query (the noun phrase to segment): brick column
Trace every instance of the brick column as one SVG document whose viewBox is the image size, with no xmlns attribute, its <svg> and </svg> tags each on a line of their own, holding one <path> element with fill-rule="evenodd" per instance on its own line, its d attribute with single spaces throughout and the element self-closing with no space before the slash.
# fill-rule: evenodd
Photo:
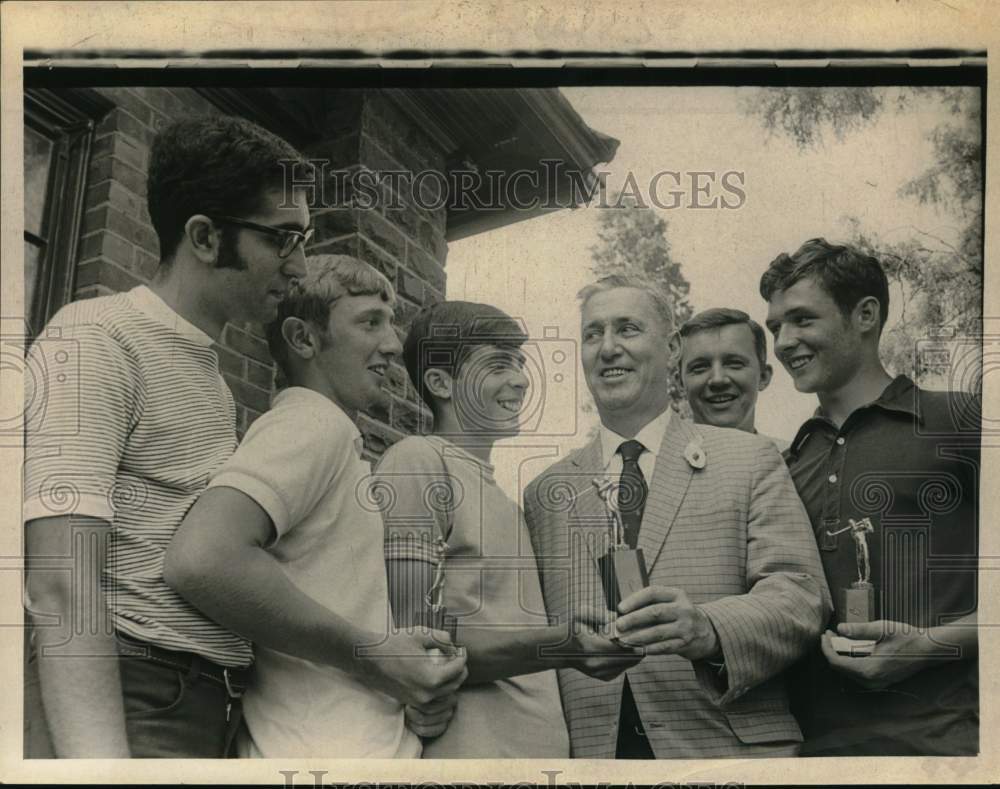
<svg viewBox="0 0 1000 789">
<path fill-rule="evenodd" d="M 338 91 L 327 114 L 324 141 L 308 150 L 310 158 L 330 161 L 323 191 L 327 204 L 314 212 L 313 221 L 317 229 L 310 252 L 352 255 L 371 264 L 391 280 L 398 293 L 397 315 L 402 337 L 420 306 L 444 300 L 447 245 L 445 240 L 446 208 L 437 206 L 429 190 L 436 182 L 429 179 L 421 205 L 412 199 L 409 176 L 398 180 L 394 189 L 392 179 L 382 178 L 379 182 L 379 198 L 372 208 L 361 207 L 372 197 L 343 189 L 352 174 L 368 170 L 373 185 L 382 173 L 403 171 L 409 175 L 429 170 L 444 173 L 445 152 L 379 91 Z M 359 416 L 359 427 L 364 435 L 367 457 L 376 459 L 390 444 L 430 423 L 430 412 L 422 405 L 402 365 L 393 364 L 389 376 L 387 402 Z"/>
</svg>

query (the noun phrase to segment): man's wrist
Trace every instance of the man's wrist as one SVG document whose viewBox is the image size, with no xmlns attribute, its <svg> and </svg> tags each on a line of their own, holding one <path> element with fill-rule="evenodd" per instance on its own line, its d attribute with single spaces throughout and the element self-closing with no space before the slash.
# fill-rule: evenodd
<svg viewBox="0 0 1000 789">
<path fill-rule="evenodd" d="M 719 636 L 711 617 L 701 608 L 696 606 L 706 630 L 706 638 L 708 642 L 705 647 L 705 654 L 703 659 L 717 668 L 724 668 L 724 654 Z"/>
<path fill-rule="evenodd" d="M 557 669 L 578 668 L 583 659 L 583 646 L 577 635 L 577 631 L 582 625 L 572 622 L 561 624 L 551 625 L 547 628 L 545 640 L 549 642 L 548 646 L 542 645 L 538 653 L 545 663 L 551 663 L 551 667 Z"/>
</svg>

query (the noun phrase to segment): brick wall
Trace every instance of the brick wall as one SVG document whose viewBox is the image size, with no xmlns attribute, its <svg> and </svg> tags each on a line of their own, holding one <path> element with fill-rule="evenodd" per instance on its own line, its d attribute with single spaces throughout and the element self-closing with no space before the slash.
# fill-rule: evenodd
<svg viewBox="0 0 1000 789">
<path fill-rule="evenodd" d="M 426 210 L 412 201 L 406 184 L 397 192 L 387 185 L 377 208 L 360 209 L 341 188 L 337 207 L 322 207 L 313 214 L 316 229 L 312 250 L 319 252 L 350 254 L 367 262 L 386 275 L 398 291 L 397 315 L 401 336 L 420 307 L 444 299 L 447 246 L 445 236 L 446 210 Z M 331 172 L 357 170 L 418 172 L 428 169 L 444 170 L 444 153 L 378 91 L 341 91 L 327 119 L 325 140 L 306 151 L 311 158 L 329 159 Z M 403 436 L 417 431 L 430 420 L 430 413 L 420 401 L 401 364 L 394 364 L 389 375 L 389 396 L 382 406 L 359 418 L 359 428 L 364 436 L 367 454 L 372 458 Z M 337 189 L 324 190 L 330 202 Z"/>
<path fill-rule="evenodd" d="M 115 105 L 96 127 L 88 175 L 74 297 L 85 298 L 124 290 L 152 279 L 158 264 L 158 243 L 146 210 L 145 184 L 150 145 L 156 131 L 172 118 L 220 111 L 193 90 L 176 88 L 101 88 L 97 91 Z M 318 230 L 310 251 L 352 254 L 381 270 L 398 287 L 401 334 L 421 305 L 443 299 L 445 284 L 445 211 L 427 211 L 413 205 L 403 190 L 396 209 L 387 199 L 373 209 L 359 209 L 350 200 L 339 207 L 319 208 L 313 217 Z M 443 169 L 443 155 L 428 138 L 377 91 L 341 91 L 326 119 L 324 140 L 307 151 L 311 157 L 328 158 L 335 169 Z M 222 372 L 236 399 L 240 435 L 267 408 L 273 385 L 273 367 L 259 326 L 229 324 L 217 348 Z M 417 397 L 401 364 L 390 369 L 386 401 L 358 418 L 370 459 L 402 436 L 416 431 L 429 415 Z"/>
</svg>

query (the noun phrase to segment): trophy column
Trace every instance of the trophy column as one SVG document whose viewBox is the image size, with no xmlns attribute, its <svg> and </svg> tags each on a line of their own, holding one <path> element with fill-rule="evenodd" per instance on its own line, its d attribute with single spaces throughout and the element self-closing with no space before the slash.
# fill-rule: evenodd
<svg viewBox="0 0 1000 789">
<path fill-rule="evenodd" d="M 594 484 L 604 504 L 607 515 L 610 535 L 610 546 L 606 553 L 597 559 L 597 564 L 602 583 L 607 608 L 611 611 L 617 611 L 617 606 L 621 600 L 648 586 L 648 574 L 642 549 L 630 547 L 625 541 L 621 516 L 616 499 L 614 485 L 607 479 L 595 479 Z"/>
</svg>

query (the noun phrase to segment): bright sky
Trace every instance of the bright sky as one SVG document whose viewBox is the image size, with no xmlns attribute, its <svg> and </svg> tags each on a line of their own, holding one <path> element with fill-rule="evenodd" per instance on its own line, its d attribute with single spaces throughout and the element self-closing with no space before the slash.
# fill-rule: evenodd
<svg viewBox="0 0 1000 789">
<path fill-rule="evenodd" d="M 614 161 L 598 168 L 608 172 L 609 191 L 620 189 L 630 171 L 643 186 L 659 171 L 744 171 L 746 202 L 737 210 L 679 208 L 662 212 L 673 254 L 691 285 L 689 300 L 696 311 L 715 306 L 737 307 L 762 323 L 767 307 L 758 294 L 759 275 L 779 252 L 792 252 L 804 241 L 820 235 L 834 242 L 848 237 L 847 216 L 859 217 L 863 226 L 890 241 L 913 235 L 912 226 L 945 237 L 955 237 L 950 218 L 895 194 L 900 185 L 928 166 L 932 150 L 926 134 L 945 118 L 936 100 L 915 101 L 905 113 L 885 110 L 874 126 L 838 142 L 830 132 L 821 148 L 801 153 L 785 135 L 768 138 L 757 120 L 743 113 L 741 100 L 754 96 L 756 88 L 704 87 L 564 88 L 563 92 L 589 126 L 622 141 Z M 452 243 L 449 251 L 447 297 L 491 303 L 524 320 L 531 336 L 541 338 L 535 347 L 546 362 L 544 380 L 539 366 L 531 377 L 535 389 L 525 433 L 495 451 L 498 481 L 512 493 L 521 485 L 567 450 L 581 444 L 597 416 L 578 411 L 588 397 L 575 348 L 579 338 L 579 315 L 574 293 L 591 279 L 589 247 L 596 242 L 597 213 L 603 209 L 594 206 L 560 211 Z M 757 429 L 788 440 L 816 406 L 815 397 L 796 393 L 786 372 L 777 363 L 773 382 L 758 400 Z M 576 363 L 561 362 L 556 347 L 576 359 Z M 671 181 L 664 181 L 661 201 L 667 202 Z M 527 462 L 525 458 L 548 454 L 548 458 Z M 540 411 L 542 430 L 535 425 Z"/>
</svg>

